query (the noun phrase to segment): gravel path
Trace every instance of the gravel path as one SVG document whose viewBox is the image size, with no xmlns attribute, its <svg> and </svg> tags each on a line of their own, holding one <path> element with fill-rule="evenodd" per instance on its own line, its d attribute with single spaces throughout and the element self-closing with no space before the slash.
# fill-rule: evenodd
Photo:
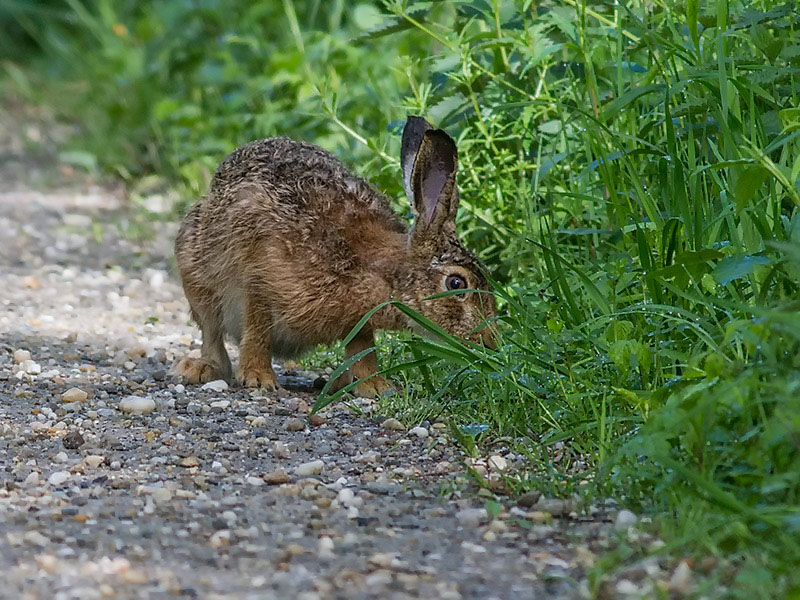
<svg viewBox="0 0 800 600">
<path fill-rule="evenodd" d="M 0 453 L 4 458 L 0 472 L 0 596 L 7 598 L 130 598 L 475 599 L 575 598 L 588 596 L 587 570 L 615 538 L 614 527 L 602 511 L 579 515 L 569 503 L 527 495 L 519 506 L 501 498 L 502 508 L 487 515 L 485 500 L 464 476 L 464 456 L 446 439 L 442 422 L 407 431 L 398 421 L 372 414 L 368 401 L 360 401 L 362 414 L 342 404 L 319 416 L 308 416 L 316 373 L 279 369 L 282 393 L 264 396 L 233 386 L 184 386 L 171 380 L 168 370 L 174 358 L 199 347 L 196 330 L 188 321 L 187 306 L 170 266 L 174 225 L 155 224 L 149 241 L 136 243 L 120 233 L 135 222 L 118 197 L 108 191 L 86 187 L 56 192 L 33 191 L 18 181 L 0 181 Z M 518 457 L 503 452 L 477 465 L 491 474 L 516 467 Z"/>
</svg>

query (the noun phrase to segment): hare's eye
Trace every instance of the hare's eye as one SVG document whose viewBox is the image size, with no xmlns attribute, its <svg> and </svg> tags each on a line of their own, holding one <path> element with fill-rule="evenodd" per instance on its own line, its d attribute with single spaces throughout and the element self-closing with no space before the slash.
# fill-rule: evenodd
<svg viewBox="0 0 800 600">
<path fill-rule="evenodd" d="M 445 281 L 445 285 L 448 290 L 457 290 L 466 288 L 466 281 L 462 276 L 454 274 L 448 275 Z"/>
</svg>

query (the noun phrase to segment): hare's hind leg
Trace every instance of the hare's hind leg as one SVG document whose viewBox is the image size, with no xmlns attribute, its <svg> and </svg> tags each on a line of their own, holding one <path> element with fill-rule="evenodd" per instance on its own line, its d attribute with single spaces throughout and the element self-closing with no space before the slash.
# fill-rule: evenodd
<svg viewBox="0 0 800 600">
<path fill-rule="evenodd" d="M 272 322 L 268 303 L 256 292 L 250 290 L 245 292 L 244 297 L 243 333 L 240 345 L 240 353 L 237 371 L 237 378 L 243 386 L 262 388 L 269 391 L 274 391 L 278 389 L 279 385 L 271 363 L 272 352 L 271 345 L 271 332 Z"/>
<path fill-rule="evenodd" d="M 375 374 L 378 370 L 377 360 L 373 351 L 357 361 L 333 383 L 334 391 L 342 388 L 357 380 L 374 375 L 356 386 L 352 391 L 355 396 L 373 398 L 395 388 L 383 377 Z M 373 332 L 362 330 L 345 348 L 346 358 L 350 358 L 363 351 L 374 346 Z"/>
<path fill-rule="evenodd" d="M 202 333 L 202 349 L 200 358 L 185 357 L 173 366 L 173 373 L 184 377 L 188 383 L 201 383 L 221 379 L 230 380 L 232 373 L 231 363 L 224 345 L 222 319 L 218 303 L 211 300 L 212 296 L 206 291 L 202 293 L 195 293 L 191 286 L 185 284 L 184 288 L 191 307 L 192 316 L 199 326 Z"/>
</svg>

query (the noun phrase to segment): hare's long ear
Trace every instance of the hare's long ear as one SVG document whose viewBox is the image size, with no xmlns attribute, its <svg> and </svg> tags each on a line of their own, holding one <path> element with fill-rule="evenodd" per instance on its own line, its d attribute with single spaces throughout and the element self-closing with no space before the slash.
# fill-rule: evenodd
<svg viewBox="0 0 800 600">
<path fill-rule="evenodd" d="M 404 187 L 407 196 L 413 207 L 415 202 L 414 197 L 414 191 L 411 185 L 412 173 L 417 154 L 426 131 L 431 130 L 432 127 L 424 118 L 416 116 L 409 116 L 403 129 L 401 148 L 401 165 Z"/>
<path fill-rule="evenodd" d="M 430 233 L 438 236 L 446 228 L 455 229 L 455 218 L 458 206 L 458 191 L 456 186 L 457 152 L 455 141 L 443 131 L 431 129 L 425 132 L 420 143 L 412 169 L 410 185 L 412 192 L 411 198 L 415 213 L 414 234 Z"/>
</svg>

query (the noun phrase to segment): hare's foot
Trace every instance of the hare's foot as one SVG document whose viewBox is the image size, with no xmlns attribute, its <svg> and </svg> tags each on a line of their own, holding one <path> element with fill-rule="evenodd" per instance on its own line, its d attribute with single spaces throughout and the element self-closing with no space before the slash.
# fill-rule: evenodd
<svg viewBox="0 0 800 600">
<path fill-rule="evenodd" d="M 247 360 L 241 359 L 237 373 L 237 379 L 244 387 L 261 388 L 267 391 L 275 391 L 280 387 L 273 369 L 266 361 Z"/>
<path fill-rule="evenodd" d="M 204 358 L 196 358 L 186 357 L 175 363 L 172 369 L 172 374 L 181 376 L 190 384 L 203 383 L 220 379 L 226 379 L 225 372 L 214 362 Z"/>
<path fill-rule="evenodd" d="M 333 383 L 333 389 L 338 390 L 350 384 L 354 381 L 361 379 L 366 379 L 352 389 L 351 393 L 360 397 L 372 398 L 396 390 L 384 377 L 375 374 L 378 370 L 375 352 L 366 354 L 357 361 Z M 373 333 L 368 330 L 362 330 L 355 338 L 348 343 L 345 349 L 345 354 L 348 359 L 366 350 L 374 347 Z"/>
<path fill-rule="evenodd" d="M 384 377 L 377 375 L 360 383 L 348 392 L 355 396 L 365 398 L 373 398 L 396 390 Z M 335 392 L 352 383 L 356 378 L 348 371 L 339 376 L 332 384 L 331 391 Z M 365 373 L 361 376 L 366 376 L 369 374 Z"/>
<path fill-rule="evenodd" d="M 354 388 L 353 392 L 355 396 L 367 398 L 374 398 L 388 393 L 392 393 L 396 391 L 393 385 L 388 382 L 383 376 L 375 376 L 359 384 Z"/>
</svg>

